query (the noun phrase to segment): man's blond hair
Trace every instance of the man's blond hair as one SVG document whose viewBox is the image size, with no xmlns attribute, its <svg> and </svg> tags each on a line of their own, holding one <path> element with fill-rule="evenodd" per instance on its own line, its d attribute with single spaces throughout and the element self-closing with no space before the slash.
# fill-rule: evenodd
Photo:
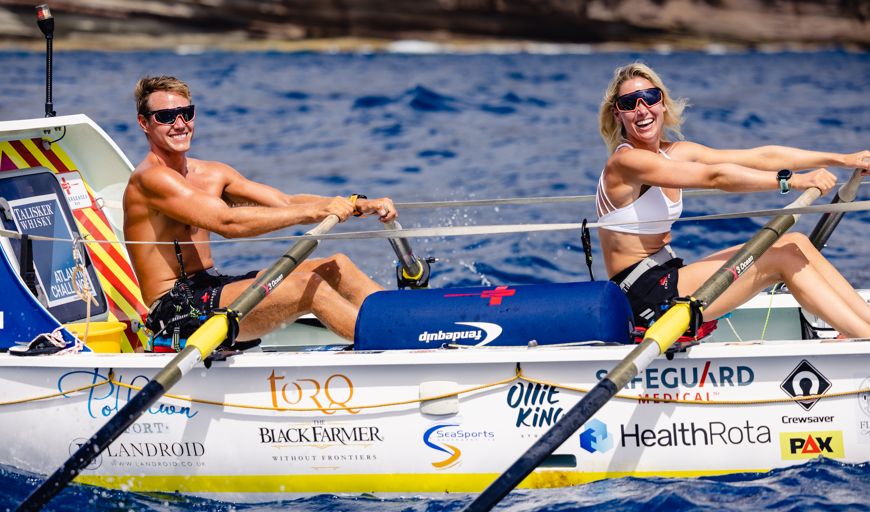
<svg viewBox="0 0 870 512">
<path fill-rule="evenodd" d="M 181 80 L 171 76 L 162 75 L 162 76 L 145 77 L 139 80 L 135 86 L 134 95 L 136 102 L 137 113 L 143 115 L 149 112 L 148 99 L 151 94 L 158 91 L 163 91 L 175 93 L 184 97 L 190 101 L 191 97 L 190 90 L 187 84 Z"/>
<path fill-rule="evenodd" d="M 664 119 L 665 132 L 662 141 L 668 141 L 668 134 L 679 140 L 683 138 L 680 128 L 683 122 L 683 113 L 688 101 L 684 99 L 673 99 L 658 74 L 645 64 L 636 62 L 615 69 L 614 77 L 607 88 L 599 110 L 599 123 L 600 133 L 608 148 L 608 152 L 612 153 L 618 145 L 626 140 L 625 130 L 615 114 L 615 101 L 619 94 L 619 89 L 624 82 L 637 77 L 645 78 L 662 91 L 663 103 L 666 108 Z"/>
</svg>

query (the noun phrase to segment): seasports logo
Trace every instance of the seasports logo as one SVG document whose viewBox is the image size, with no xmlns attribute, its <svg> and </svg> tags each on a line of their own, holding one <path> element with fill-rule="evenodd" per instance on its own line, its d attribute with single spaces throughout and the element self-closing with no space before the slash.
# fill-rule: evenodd
<svg viewBox="0 0 870 512">
<path fill-rule="evenodd" d="M 613 438 L 608 431 L 606 424 L 597 419 L 593 419 L 584 424 L 588 427 L 580 434 L 579 439 L 581 447 L 590 453 L 601 452 L 601 453 L 609 451 L 614 446 Z"/>
<path fill-rule="evenodd" d="M 467 339 L 476 341 L 480 341 L 475 346 L 482 346 L 487 344 L 499 337 L 503 330 L 502 327 L 496 324 L 484 322 L 454 322 L 455 325 L 471 326 L 475 330 L 453 331 L 447 331 L 439 330 L 436 332 L 431 332 L 425 331 L 419 335 L 418 341 L 428 343 L 432 341 L 445 341 L 450 342 Z"/>
<path fill-rule="evenodd" d="M 784 432 L 780 434 L 781 455 L 783 460 L 799 460 L 810 459 L 822 456 L 833 458 L 845 458 L 843 437 L 841 431 L 825 431 L 823 432 Z"/>
<path fill-rule="evenodd" d="M 459 462 L 462 452 L 460 448 L 451 443 L 461 443 L 469 441 L 491 441 L 495 439 L 495 435 L 493 432 L 484 430 L 478 431 L 460 429 L 458 424 L 440 424 L 432 427 L 425 431 L 423 435 L 423 441 L 426 446 L 447 455 L 447 459 L 431 462 L 432 466 L 438 469 L 445 469 L 454 466 Z M 458 430 L 449 430 L 454 428 L 458 428 Z"/>
</svg>

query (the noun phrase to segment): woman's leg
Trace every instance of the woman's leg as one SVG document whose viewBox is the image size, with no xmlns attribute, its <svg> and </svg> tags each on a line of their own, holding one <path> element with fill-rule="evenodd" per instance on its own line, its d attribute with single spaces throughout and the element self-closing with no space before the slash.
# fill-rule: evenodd
<svg viewBox="0 0 870 512">
<path fill-rule="evenodd" d="M 794 296 L 804 309 L 819 316 L 841 333 L 850 337 L 870 337 L 870 323 L 866 320 L 869 306 L 852 288 L 848 283 L 801 234 L 790 234 L 782 237 L 716 300 L 705 311 L 705 320 L 714 319 L 732 310 L 766 288 L 780 281 L 785 282 Z M 679 292 L 682 296 L 691 294 L 730 257 L 736 252 L 739 246 L 714 254 L 680 269 Z"/>
</svg>

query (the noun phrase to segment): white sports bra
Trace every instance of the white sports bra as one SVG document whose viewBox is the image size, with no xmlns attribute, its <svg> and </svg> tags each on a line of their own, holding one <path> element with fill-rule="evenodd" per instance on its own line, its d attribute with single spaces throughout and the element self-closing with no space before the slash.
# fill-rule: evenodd
<svg viewBox="0 0 870 512">
<path fill-rule="evenodd" d="M 616 208 L 606 194 L 604 190 L 604 171 L 601 172 L 596 193 L 597 210 L 600 222 L 632 222 L 655 220 L 662 220 L 658 222 L 650 222 L 642 224 L 625 224 L 603 227 L 602 229 L 631 234 L 658 234 L 670 231 L 672 224 L 682 214 L 682 191 L 680 191 L 680 198 L 673 203 L 659 186 L 651 186 L 633 202 L 621 208 Z M 618 146 L 614 152 L 618 151 L 624 147 L 634 148 L 629 143 L 623 143 Z M 659 149 L 659 154 L 668 159 L 672 159 L 665 151 Z"/>
</svg>

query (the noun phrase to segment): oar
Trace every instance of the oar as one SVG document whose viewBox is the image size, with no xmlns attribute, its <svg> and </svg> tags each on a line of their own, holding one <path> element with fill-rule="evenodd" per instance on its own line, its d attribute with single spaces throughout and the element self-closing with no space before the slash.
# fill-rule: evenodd
<svg viewBox="0 0 870 512">
<path fill-rule="evenodd" d="M 397 272 L 397 280 L 399 288 L 410 287 L 414 289 L 427 288 L 428 284 L 430 272 L 430 263 L 428 259 L 422 259 L 414 255 L 409 243 L 406 238 L 389 238 L 389 241 L 399 261 L 400 267 Z M 386 230 L 402 230 L 401 225 L 396 221 L 389 221 L 383 225 Z"/>
<path fill-rule="evenodd" d="M 184 348 L 113 417 L 84 444 L 57 470 L 26 498 L 17 510 L 22 511 L 38 510 L 58 493 L 152 405 L 198 363 L 213 352 L 226 338 L 230 328 L 229 312 L 239 319 L 243 318 L 316 248 L 319 241 L 306 239 L 297 242 L 280 258 L 266 270 L 222 313 L 213 315 L 189 337 Z M 316 235 L 327 232 L 339 221 L 338 217 L 330 215 L 308 233 Z"/>
<path fill-rule="evenodd" d="M 470 504 L 465 510 L 476 512 L 489 510 L 517 485 L 627 384 L 633 378 L 670 347 L 689 326 L 692 319 L 692 307 L 689 302 L 675 304 L 647 330 L 644 340 L 619 363 L 552 427 Z M 783 214 L 772 219 L 703 284 L 690 299 L 703 306 L 714 301 L 784 233 L 796 222 L 797 214 Z M 821 193 L 814 188 L 806 191 L 789 206 L 804 206 L 813 202 Z"/>
<path fill-rule="evenodd" d="M 821 250 L 839 223 L 845 212 L 826 212 L 819 220 L 809 237 L 810 240 L 817 249 Z M 861 168 L 856 168 L 848 181 L 839 188 L 837 193 L 830 203 L 833 204 L 844 202 L 852 202 L 856 197 L 863 178 Z"/>
</svg>

